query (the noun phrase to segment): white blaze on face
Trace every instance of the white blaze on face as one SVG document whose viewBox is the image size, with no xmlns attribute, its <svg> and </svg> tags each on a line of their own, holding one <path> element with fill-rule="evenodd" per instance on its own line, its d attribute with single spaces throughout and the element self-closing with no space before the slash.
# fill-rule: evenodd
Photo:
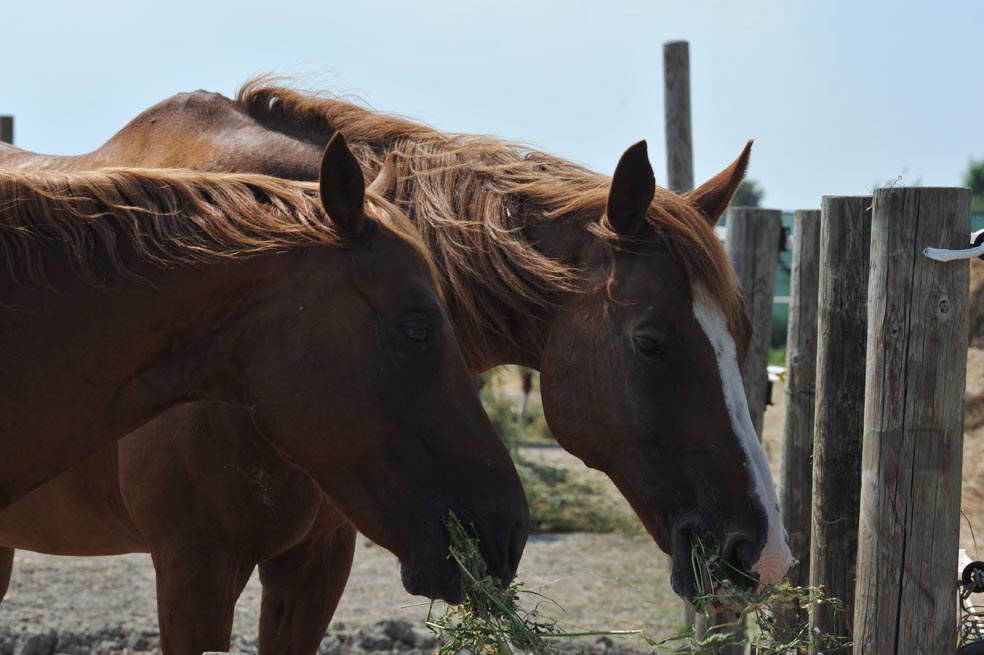
<svg viewBox="0 0 984 655">
<path fill-rule="evenodd" d="M 701 283 L 697 283 L 693 289 L 695 318 L 704 331 L 716 356 L 725 400 L 734 432 L 745 454 L 752 484 L 752 494 L 759 499 L 765 511 L 768 527 L 766 542 L 757 561 L 750 571 L 758 574 L 761 582 L 767 584 L 778 582 L 789 569 L 792 559 L 787 542 L 787 534 L 780 517 L 778 499 L 770 468 L 763 448 L 756 434 L 749 412 L 737 356 L 736 346 L 725 316 L 717 300 L 711 296 Z"/>
</svg>

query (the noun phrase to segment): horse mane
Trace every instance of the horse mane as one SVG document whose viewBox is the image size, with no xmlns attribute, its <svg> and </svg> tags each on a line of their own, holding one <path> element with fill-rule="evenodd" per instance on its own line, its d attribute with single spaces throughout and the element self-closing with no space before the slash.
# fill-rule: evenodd
<svg viewBox="0 0 984 655">
<path fill-rule="evenodd" d="M 134 263 L 160 268 L 208 264 L 245 258 L 307 246 L 346 247 L 353 239 L 338 232 L 321 207 L 317 184 L 284 180 L 256 174 L 203 173 L 189 170 L 115 168 L 82 173 L 0 170 L 0 258 L 15 281 L 48 286 L 44 271 L 50 243 L 61 243 L 75 274 L 93 284 L 103 284 L 95 270 L 96 257 L 105 258 L 115 272 L 139 280 Z M 412 245 L 429 264 L 436 282 L 437 278 L 430 254 L 406 216 L 385 199 L 369 193 L 366 211 L 378 225 Z"/>
<path fill-rule="evenodd" d="M 493 344 L 481 335 L 496 334 L 509 340 L 515 333 L 538 334 L 535 308 L 550 307 L 560 295 L 581 289 L 582 276 L 576 261 L 562 261 L 536 249 L 524 229 L 539 222 L 559 221 L 581 227 L 609 246 L 619 247 L 619 239 L 604 220 L 611 178 L 522 144 L 479 135 L 445 133 L 400 117 L 373 111 L 349 101 L 321 93 L 301 91 L 283 86 L 281 79 L 262 75 L 246 82 L 236 93 L 236 104 L 254 119 L 286 131 L 299 129 L 326 140 L 336 131 L 342 132 L 356 157 L 372 176 L 379 170 L 389 152 L 395 152 L 397 184 L 394 202 L 409 215 L 438 262 L 452 315 L 468 337 L 478 361 L 485 361 Z M 744 309 L 729 259 L 707 220 L 688 200 L 660 187 L 647 215 L 656 235 L 685 269 L 692 283 L 699 280 L 718 301 L 735 327 L 744 320 Z"/>
</svg>

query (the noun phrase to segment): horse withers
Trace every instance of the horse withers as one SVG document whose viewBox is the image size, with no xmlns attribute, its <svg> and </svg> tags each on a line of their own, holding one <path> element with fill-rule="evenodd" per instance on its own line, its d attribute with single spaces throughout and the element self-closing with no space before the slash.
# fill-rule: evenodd
<svg viewBox="0 0 984 655">
<path fill-rule="evenodd" d="M 528 509 L 517 474 L 479 402 L 444 311 L 430 258 L 402 214 L 380 197 L 367 198 L 361 169 L 340 136 L 328 143 L 320 167 L 320 186 L 249 175 L 211 175 L 182 171 L 118 170 L 89 173 L 0 172 L 0 252 L 7 265 L 0 273 L 0 437 L 0 487 L 6 504 L 173 406 L 188 400 L 209 399 L 245 408 L 266 452 L 300 470 L 366 535 L 399 556 L 407 591 L 453 602 L 463 599 L 463 575 L 449 556 L 444 518 L 451 510 L 475 530 L 491 569 L 504 582 L 512 579 L 527 535 Z M 188 567 L 180 582 L 189 593 L 202 555 L 191 550 L 166 554 L 184 560 Z M 212 517 L 214 528 L 244 520 L 233 503 Z"/>
</svg>

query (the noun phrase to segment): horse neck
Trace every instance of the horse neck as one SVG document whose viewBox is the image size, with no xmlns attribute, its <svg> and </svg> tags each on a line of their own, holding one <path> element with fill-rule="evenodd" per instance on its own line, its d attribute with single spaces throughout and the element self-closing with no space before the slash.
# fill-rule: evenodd
<svg viewBox="0 0 984 655">
<path fill-rule="evenodd" d="M 70 171 L 95 167 L 88 161 L 93 155 L 70 156 L 48 155 L 27 151 L 6 143 L 0 143 L 0 167 L 12 169 L 48 170 Z"/>
<path fill-rule="evenodd" d="M 262 289 L 263 280 L 270 275 L 271 264 L 260 258 L 232 264 L 205 265 L 192 269 L 143 271 L 151 283 L 106 274 L 104 288 L 80 280 L 66 262 L 58 260 L 51 249 L 45 274 L 55 290 L 22 286 L 4 274 L 0 278 L 0 352 L 4 353 L 4 366 L 0 368 L 0 439 L 6 457 L 0 459 L 0 508 L 66 468 L 101 445 L 120 438 L 170 406 L 198 398 L 232 399 L 238 390 L 232 381 L 235 363 L 233 346 L 242 327 L 237 317 Z"/>
</svg>

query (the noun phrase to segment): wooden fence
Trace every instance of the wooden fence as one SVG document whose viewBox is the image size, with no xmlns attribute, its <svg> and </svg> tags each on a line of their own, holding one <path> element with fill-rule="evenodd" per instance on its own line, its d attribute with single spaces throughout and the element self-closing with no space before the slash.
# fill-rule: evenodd
<svg viewBox="0 0 984 655">
<path fill-rule="evenodd" d="M 955 591 L 959 532 L 964 396 L 967 348 L 969 275 L 966 261 L 940 263 L 923 255 L 923 247 L 966 248 L 970 231 L 970 195 L 967 189 L 896 188 L 876 190 L 874 197 L 824 197 L 821 210 L 817 288 L 808 280 L 815 255 L 808 246 L 816 226 L 799 214 L 794 235 L 793 300 L 788 349 L 788 392 L 783 432 L 781 494 L 784 515 L 800 565 L 793 577 L 824 587 L 827 595 L 843 600 L 847 612 L 838 615 L 824 606 L 811 612 L 811 628 L 852 639 L 854 655 L 954 652 L 956 641 Z M 812 498 L 812 519 L 806 524 L 802 504 Z M 758 364 L 747 373 L 760 377 L 764 371 Z M 812 484 L 802 473 L 812 467 Z M 814 420 L 807 420 L 812 396 Z"/>
</svg>

